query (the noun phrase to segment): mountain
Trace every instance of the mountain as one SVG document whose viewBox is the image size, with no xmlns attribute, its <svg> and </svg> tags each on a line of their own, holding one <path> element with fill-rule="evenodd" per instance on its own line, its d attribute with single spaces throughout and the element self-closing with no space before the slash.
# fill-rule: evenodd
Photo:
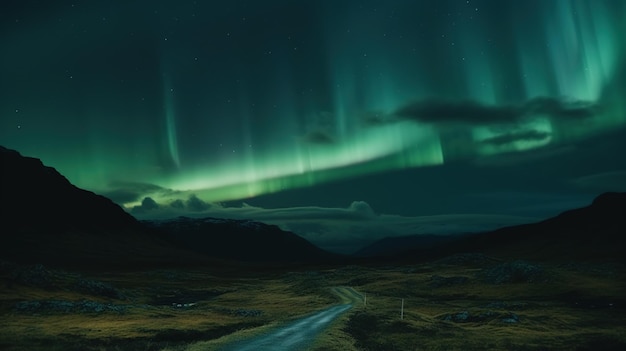
<svg viewBox="0 0 626 351">
<path fill-rule="evenodd" d="M 452 254 L 466 252 L 478 252 L 505 258 L 519 258 L 545 260 L 624 260 L 626 227 L 626 193 L 611 192 L 599 195 L 589 206 L 564 212 L 555 217 L 535 223 L 506 227 L 489 232 L 465 235 L 447 243 L 429 248 L 413 247 L 396 258 L 420 260 L 432 259 Z"/>
<path fill-rule="evenodd" d="M 52 167 L 45 166 L 39 159 L 21 156 L 18 152 L 0 146 L 1 181 L 0 186 L 1 201 L 0 226 L 0 260 L 23 262 L 104 267 L 150 265 L 159 264 L 163 265 L 182 264 L 186 265 L 205 264 L 216 258 L 243 261 L 266 262 L 319 262 L 341 257 L 324 251 L 293 233 L 284 231 L 277 227 L 257 222 L 208 218 L 202 219 L 180 218 L 162 221 L 140 222 L 106 197 L 76 187 Z"/>
<path fill-rule="evenodd" d="M 611 192 L 602 194 L 594 199 L 590 205 L 583 208 L 566 211 L 555 217 L 536 223 L 507 227 L 478 235 L 465 243 L 469 246 L 489 252 L 508 254 L 516 254 L 549 259 L 565 258 L 586 259 L 605 259 L 610 258 L 623 259 L 626 240 L 626 193 Z"/>
<path fill-rule="evenodd" d="M 144 224 L 160 232 L 174 242 L 202 254 L 217 258 L 241 261 L 268 262 L 319 262 L 342 259 L 340 255 L 332 254 L 317 247 L 303 238 L 291 232 L 285 231 L 276 226 L 248 220 L 221 219 L 215 218 L 194 218 L 180 217 L 175 219 L 152 221 L 143 221 Z"/>
<path fill-rule="evenodd" d="M 125 266 L 129 264 L 166 264 L 203 261 L 202 257 L 174 247 L 151 233 L 133 217 L 109 199 L 76 187 L 53 168 L 45 166 L 39 159 L 23 156 L 16 151 L 0 146 L 0 259 L 28 263 L 38 263 L 100 267 Z"/>
<path fill-rule="evenodd" d="M 138 228 L 139 224 L 134 218 L 109 199 L 78 188 L 73 185 L 53 168 L 45 166 L 38 158 L 24 157 L 17 152 L 0 146 L 0 153 L 2 168 L 0 188 L 2 199 L 2 223 L 11 224 L 13 228 L 21 232 L 33 229 L 45 228 L 49 230 L 67 230 L 73 227 L 88 227 L 106 229 Z"/>
</svg>

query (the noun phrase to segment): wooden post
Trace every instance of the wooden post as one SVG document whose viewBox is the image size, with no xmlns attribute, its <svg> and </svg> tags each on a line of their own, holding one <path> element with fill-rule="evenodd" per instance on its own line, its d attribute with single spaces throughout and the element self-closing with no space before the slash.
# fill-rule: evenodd
<svg viewBox="0 0 626 351">
<path fill-rule="evenodd" d="M 367 304 L 367 297 L 365 291 L 364 293 L 364 305 L 366 308 Z"/>
<path fill-rule="evenodd" d="M 403 320 L 403 312 L 404 304 L 404 300 L 402 297 L 401 302 L 401 320 Z"/>
</svg>

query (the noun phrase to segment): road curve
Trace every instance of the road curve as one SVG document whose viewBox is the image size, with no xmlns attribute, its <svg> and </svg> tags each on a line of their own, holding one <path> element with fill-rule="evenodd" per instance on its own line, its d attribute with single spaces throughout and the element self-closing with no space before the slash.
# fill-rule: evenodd
<svg viewBox="0 0 626 351">
<path fill-rule="evenodd" d="M 264 334 L 228 345 L 219 350 L 223 351 L 296 351 L 306 350 L 326 327 L 339 316 L 351 308 L 353 304 L 361 300 L 360 295 L 351 288 L 337 287 L 332 290 L 341 298 L 343 304 L 332 306 L 309 316 L 301 318 L 283 326 L 279 327 Z"/>
</svg>

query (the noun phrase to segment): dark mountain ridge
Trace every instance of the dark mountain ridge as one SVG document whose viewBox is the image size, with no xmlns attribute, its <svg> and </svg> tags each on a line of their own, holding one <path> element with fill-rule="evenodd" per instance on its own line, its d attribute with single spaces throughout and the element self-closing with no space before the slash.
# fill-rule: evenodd
<svg viewBox="0 0 626 351">
<path fill-rule="evenodd" d="M 0 206 L 3 225 L 9 225 L 18 232 L 44 228 L 49 231 L 66 230 L 74 227 L 83 229 L 86 227 L 104 229 L 138 229 L 140 225 L 137 220 L 117 205 L 107 198 L 86 190 L 81 189 L 73 185 L 55 169 L 44 165 L 39 159 L 23 156 L 16 151 L 0 147 L 0 155 L 2 168 L 0 186 L 0 192 L 3 200 Z"/>
<path fill-rule="evenodd" d="M 174 219 L 153 221 L 142 221 L 145 225 L 158 231 L 175 243 L 191 249 L 199 253 L 213 257 L 243 261 L 275 262 L 279 261 L 290 262 L 318 262 L 341 259 L 341 256 L 324 251 L 301 237 L 291 232 L 285 231 L 276 226 L 249 220 L 243 220 L 208 218 L 197 218 L 179 217 Z"/>
<path fill-rule="evenodd" d="M 294 233 L 283 231 L 277 227 L 256 222 L 236 220 L 179 218 L 165 221 L 140 222 L 106 197 L 76 187 L 52 167 L 45 166 L 39 159 L 23 156 L 17 152 L 0 146 L 1 179 L 0 184 L 1 205 L 0 222 L 0 259 L 18 262 L 107 267 L 118 266 L 134 268 L 139 265 L 206 264 L 218 259 L 264 262 L 319 262 L 340 257 L 320 249 Z"/>
<path fill-rule="evenodd" d="M 465 245 L 471 249 L 480 249 L 490 252 L 516 253 L 534 257 L 544 257 L 548 259 L 568 258 L 577 259 L 614 259 L 623 260 L 624 256 L 626 228 L 626 193 L 610 192 L 599 195 L 590 205 L 585 207 L 566 211 L 554 217 L 535 223 L 501 228 L 487 233 L 479 234 L 458 244 Z"/>
<path fill-rule="evenodd" d="M 0 260 L 28 263 L 34 263 L 100 269 L 107 269 L 162 265 L 197 264 L 208 261 L 204 257 L 172 245 L 148 230 L 133 217 L 106 197 L 76 187 L 52 167 L 45 166 L 39 159 L 23 156 L 18 152 L 0 146 L 0 204 Z"/>
<path fill-rule="evenodd" d="M 458 253 L 479 252 L 506 258 L 522 258 L 548 260 L 624 260 L 626 225 L 626 193 L 610 192 L 599 195 L 589 206 L 566 211 L 554 217 L 534 223 L 505 227 L 487 232 L 463 235 L 449 241 L 428 246 L 418 245 L 407 247 L 405 251 L 397 255 L 393 258 L 424 261 Z"/>
</svg>

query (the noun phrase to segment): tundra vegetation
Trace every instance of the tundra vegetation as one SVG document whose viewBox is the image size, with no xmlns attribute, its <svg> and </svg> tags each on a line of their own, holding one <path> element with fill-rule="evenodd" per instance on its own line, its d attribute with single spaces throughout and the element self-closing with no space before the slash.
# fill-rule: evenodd
<svg viewBox="0 0 626 351">
<path fill-rule="evenodd" d="M 39 265 L 19 265 L 7 262 L 1 263 L 0 316 L 0 348 L 4 350 L 212 350 L 228 343 L 258 334 L 294 319 L 337 303 L 354 303 L 349 313 L 341 315 L 310 349 L 315 351 L 330 350 L 600 350 L 626 349 L 626 270 L 623 263 L 505 261 L 477 254 L 452 256 L 436 261 L 419 264 L 367 264 L 336 267 L 322 266 L 265 267 L 238 265 L 198 269 L 160 269 L 136 271 L 83 271 L 58 269 Z M 351 287 L 367 298 L 354 300 L 337 293 L 336 287 Z"/>
</svg>

